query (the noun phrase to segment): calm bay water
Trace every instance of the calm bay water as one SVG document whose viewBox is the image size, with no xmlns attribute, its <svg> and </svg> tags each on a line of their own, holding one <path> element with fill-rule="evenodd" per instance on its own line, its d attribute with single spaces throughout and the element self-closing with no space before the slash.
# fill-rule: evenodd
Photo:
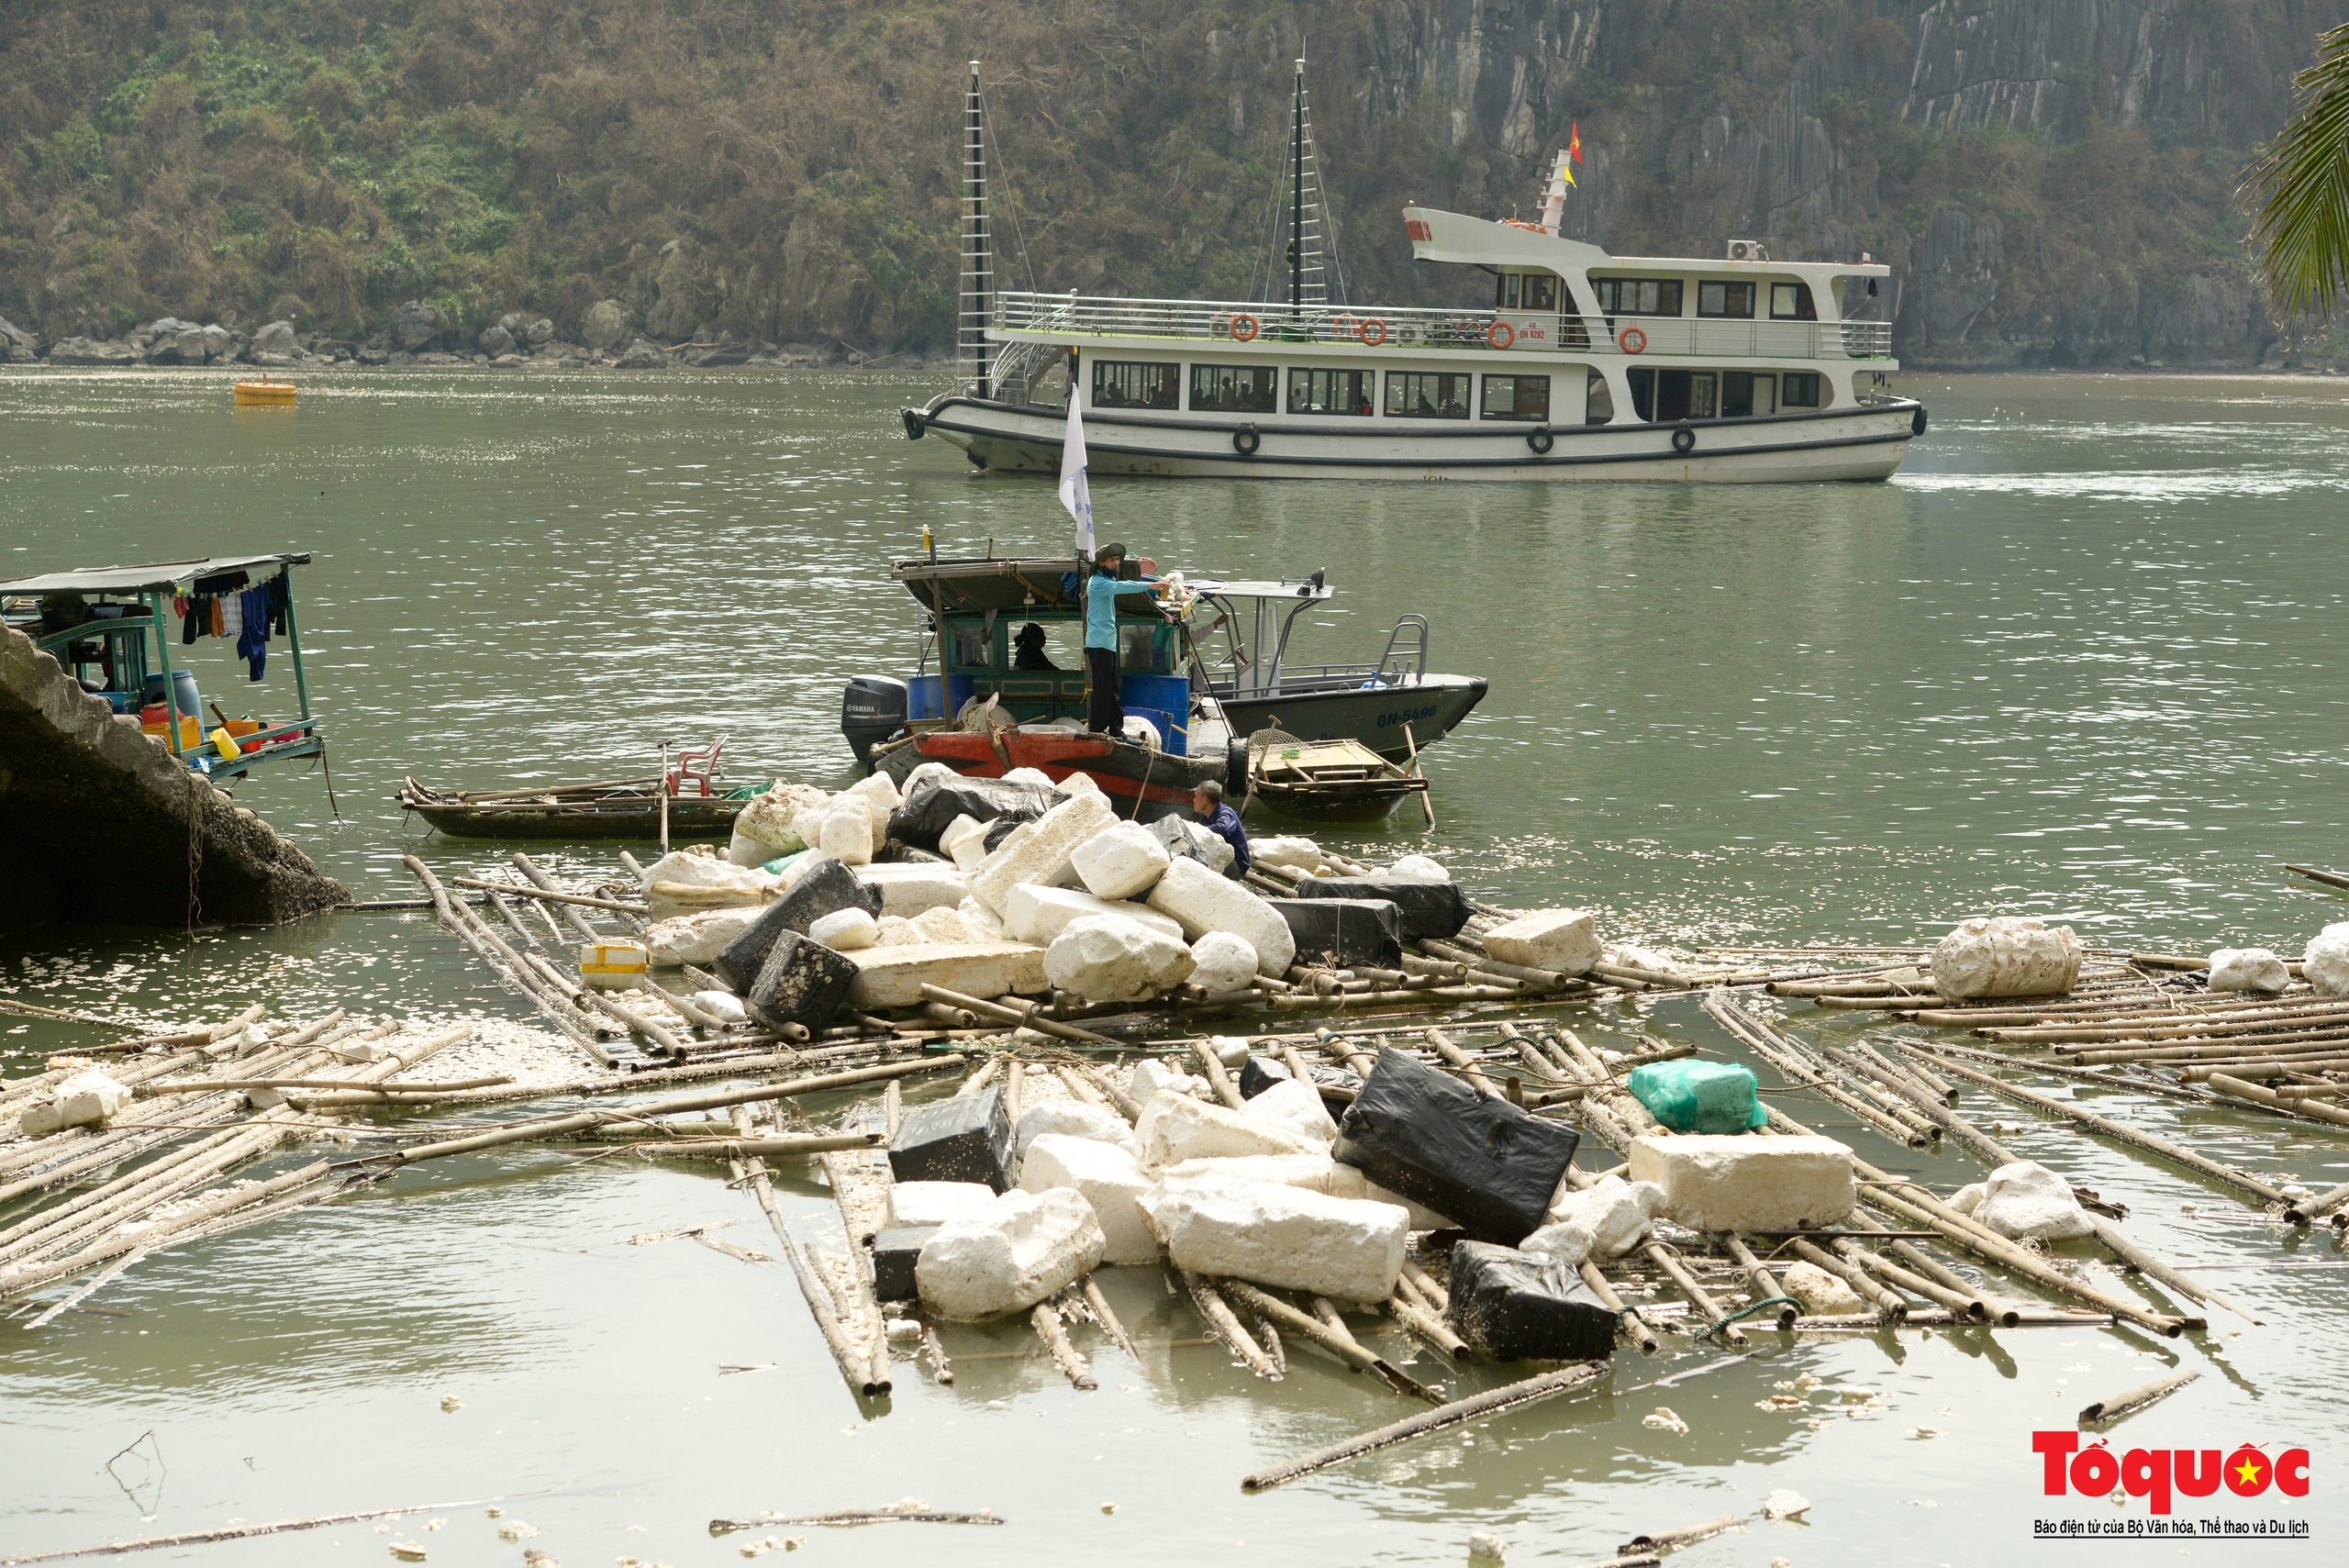
<svg viewBox="0 0 2349 1568">
<path fill-rule="evenodd" d="M 1099 1356 L 1100 1393 L 1074 1394 L 1011 1329 L 962 1334 L 951 1389 L 905 1370 L 888 1410 L 861 1413 L 839 1382 L 785 1273 L 679 1240 L 629 1248 L 626 1236 L 756 1213 L 718 1177 L 519 1155 L 438 1163 L 348 1202 L 152 1259 L 38 1336 L 0 1323 L 0 1553 L 389 1504 L 548 1491 L 506 1506 L 566 1563 L 738 1562 L 707 1518 L 924 1500 L 1005 1513 L 1007 1529 L 803 1531 L 810 1562 L 1010 1561 L 1059 1552 L 1140 1561 L 1459 1562 L 1472 1529 L 1503 1534 L 1514 1561 L 1575 1562 L 1797 1488 L 1811 1518 L 1696 1547 L 1688 1562 L 1988 1562 L 2030 1540 L 2034 1518 L 2121 1517 L 2110 1504 L 2041 1498 L 2028 1435 L 2181 1359 L 2206 1377 L 2116 1435 L 2113 1445 L 2314 1447 L 2320 1480 L 2306 1502 L 2181 1506 L 2186 1513 L 2312 1519 L 2310 1545 L 2073 1541 L 2044 1552 L 2227 1561 L 2338 1550 L 2343 1254 L 2331 1234 L 2289 1237 L 2180 1175 L 2032 1122 L 2009 1140 L 2136 1209 L 2131 1228 L 2178 1261 L 2299 1264 L 2213 1273 L 2270 1325 L 2176 1342 L 2086 1329 L 1810 1340 L 1620 1361 L 1609 1396 L 1554 1404 L 1246 1499 L 1241 1473 L 1405 1413 L 1392 1396 L 1299 1351 L 1287 1382 L 1264 1386 L 1191 1344 Z M 2349 685 L 2336 633 L 2349 584 L 2336 500 L 2349 470 L 2349 393 L 2326 382 L 2047 377 L 1916 381 L 1935 422 L 1891 485 L 1735 488 L 1104 484 L 1103 532 L 1195 573 L 1330 573 L 1341 597 L 1299 641 L 1303 659 L 1374 657 L 1399 613 L 1431 616 L 1435 665 L 1490 678 L 1486 706 L 1429 757 L 1442 828 L 1400 817 L 1357 847 L 1429 849 L 1500 902 L 1587 904 L 1621 937 L 1676 942 L 1930 940 L 1955 917 L 1996 909 L 2066 919 L 2098 945 L 2298 947 L 2342 905 L 2281 873 L 2286 860 L 2349 867 Z M 363 897 L 407 895 L 403 851 L 460 873 L 499 858 L 412 828 L 390 800 L 402 776 L 478 786 L 650 772 L 656 742 L 726 734 L 734 773 L 847 781 L 837 722 L 841 676 L 911 664 L 914 608 L 883 570 L 932 528 L 943 551 L 1059 552 L 1067 527 L 1047 484 L 973 476 L 941 442 L 905 443 L 892 412 L 930 390 L 917 377 L 347 376 L 306 385 L 300 410 L 237 413 L 206 373 L 0 377 L 0 574 L 284 546 L 318 554 L 298 578 L 313 695 L 333 740 L 338 822 L 316 776 L 268 774 L 238 792 Z M 265 994 L 280 1012 L 516 1013 L 428 921 L 351 915 L 275 932 L 173 937 L 53 929 L 0 940 L 0 984 L 40 1003 L 217 1016 Z M 2099 1108 L 2321 1189 L 2349 1177 L 2344 1140 L 2095 1090 Z M 518 1562 L 480 1509 L 206 1550 L 250 1563 L 384 1561 L 385 1540 L 422 1540 L 435 1562 Z M 209 644 L 196 674 L 230 713 L 291 710 L 282 663 L 257 687 Z M 1112 1271 L 1112 1297 L 1145 1340 L 1194 1333 L 1152 1276 Z M 74 1042 L 71 1027 L 0 1020 L 0 1073 Z M 1955 1185 L 1973 1166 L 1854 1139 L 1869 1158 Z M 1826 1381 L 1795 1411 L 1756 1407 L 1805 1372 Z M 1799 1027 L 1857 1035 L 1870 1021 L 1801 1011 Z M 1687 1418 L 1687 1436 L 1642 1424 L 1662 1404 Z M 805 1184 L 791 1199 L 818 1227 L 829 1206 Z M 608 857 L 555 852 L 562 871 L 605 870 Z"/>
</svg>

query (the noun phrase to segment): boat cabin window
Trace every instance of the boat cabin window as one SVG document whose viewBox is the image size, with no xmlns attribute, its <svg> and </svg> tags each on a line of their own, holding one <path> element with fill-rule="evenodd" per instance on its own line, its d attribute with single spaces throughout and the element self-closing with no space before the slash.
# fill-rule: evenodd
<svg viewBox="0 0 2349 1568">
<path fill-rule="evenodd" d="M 1810 289 L 1807 283 L 1776 283 L 1770 286 L 1770 316 L 1772 319 L 1816 321 L 1817 315 Z"/>
<path fill-rule="evenodd" d="M 1678 317 L 1682 315 L 1683 284 L 1677 279 L 1597 278 L 1591 279 L 1601 314 L 1608 316 L 1648 316 Z"/>
<path fill-rule="evenodd" d="M 1546 376 L 1509 375 L 1485 375 L 1480 415 L 1486 419 L 1545 421 L 1549 418 L 1550 378 Z"/>
<path fill-rule="evenodd" d="M 1638 418 L 1649 422 L 1674 423 L 1683 420 L 1717 417 L 1719 378 L 1716 373 L 1636 368 L 1627 373 Z"/>
<path fill-rule="evenodd" d="M 1277 410 L 1278 371 L 1274 367 L 1239 367 L 1212 364 L 1194 364 L 1190 373 L 1190 406 L 1193 411 L 1271 413 Z"/>
<path fill-rule="evenodd" d="M 1539 312 L 1556 310 L 1559 295 L 1558 280 L 1554 275 L 1535 273 L 1501 273 L 1497 276 L 1496 309 L 1501 311 L 1523 310 Z"/>
<path fill-rule="evenodd" d="M 1615 413 L 1610 389 L 1605 376 L 1595 368 L 1587 372 L 1586 395 L 1586 424 L 1596 425 L 1611 422 Z"/>
<path fill-rule="evenodd" d="M 984 623 L 974 622 L 950 622 L 952 668 L 959 670 L 986 670 L 992 667 L 991 650 Z"/>
<path fill-rule="evenodd" d="M 1386 414 L 1390 417 L 1467 419 L 1472 376 L 1464 373 L 1389 373 L 1386 377 Z"/>
<path fill-rule="evenodd" d="M 1292 414 L 1369 416 L 1374 412 L 1375 372 L 1354 370 L 1316 370 L 1292 369 L 1289 373 L 1287 411 Z"/>
<path fill-rule="evenodd" d="M 1725 417 L 1739 417 L 1776 413 L 1777 377 L 1771 373 L 1730 371 L 1720 373 L 1720 413 Z"/>
<path fill-rule="evenodd" d="M 1700 282 L 1698 285 L 1697 315 L 1700 317 L 1752 318 L 1754 313 L 1755 285 L 1750 282 Z"/>
<path fill-rule="evenodd" d="M 1787 408 L 1804 407 L 1814 408 L 1821 406 L 1820 375 L 1817 373 L 1787 373 L 1781 377 L 1780 404 Z"/>
<path fill-rule="evenodd" d="M 1083 645 L 1084 625 L 1075 619 L 1038 622 L 1015 621 L 1007 616 L 998 624 L 1008 643 L 1008 667 L 1016 673 L 1059 672 L 1074 673 L 1084 671 Z M 1031 625 L 1037 632 L 1028 632 Z"/>
<path fill-rule="evenodd" d="M 1180 367 L 1175 363 L 1095 361 L 1092 402 L 1097 408 L 1125 408 L 1176 409 L 1179 406 Z"/>
<path fill-rule="evenodd" d="M 1119 669 L 1126 673 L 1169 673 L 1173 668 L 1174 632 L 1170 626 L 1161 623 L 1121 621 L 1119 628 Z"/>
</svg>

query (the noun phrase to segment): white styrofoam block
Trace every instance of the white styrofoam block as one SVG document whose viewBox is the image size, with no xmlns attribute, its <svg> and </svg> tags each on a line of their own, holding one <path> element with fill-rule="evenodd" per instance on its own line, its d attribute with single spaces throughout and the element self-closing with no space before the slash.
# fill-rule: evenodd
<svg viewBox="0 0 2349 1568">
<path fill-rule="evenodd" d="M 1093 837 L 1072 852 L 1072 867 L 1087 891 L 1108 900 L 1131 899 L 1147 892 L 1163 873 L 1171 859 L 1165 848 L 1150 829 L 1134 821 L 1124 821 Z"/>
<path fill-rule="evenodd" d="M 1777 1270 L 1777 1276 L 1787 1292 L 1800 1303 L 1805 1317 L 1853 1316 L 1866 1313 L 1870 1307 L 1844 1280 L 1808 1262 L 1799 1261 Z"/>
<path fill-rule="evenodd" d="M 871 913 L 862 907 L 846 907 L 820 917 L 809 924 L 807 934 L 812 940 L 839 952 L 846 952 L 874 947 L 879 934 L 879 922 Z"/>
<path fill-rule="evenodd" d="M 1155 1263 L 1160 1256 L 1158 1245 L 1144 1218 L 1138 1201 L 1152 1184 L 1142 1174 L 1130 1151 L 1111 1142 L 1058 1132 L 1046 1132 L 1034 1137 L 1022 1159 L 1020 1187 L 1031 1193 L 1070 1188 L 1080 1194 L 1091 1207 L 1105 1240 L 1101 1262 L 1110 1265 Z"/>
<path fill-rule="evenodd" d="M 1074 993 L 1091 1002 L 1138 1001 L 1161 995 L 1187 978 L 1193 967 L 1189 948 L 1154 929 L 1119 916 L 1090 916 L 1069 922 L 1049 945 L 1045 962 L 1045 977 L 1054 987 Z"/>
<path fill-rule="evenodd" d="M 771 886 L 774 880 L 751 868 L 737 866 L 718 856 L 709 845 L 696 845 L 664 854 L 644 870 L 642 884 L 648 887 L 658 881 L 690 886 L 729 887 L 758 891 Z"/>
<path fill-rule="evenodd" d="M 935 1226 L 984 1211 L 997 1195 L 986 1183 L 942 1182 L 896 1183 L 890 1187 L 891 1225 L 904 1229 Z"/>
<path fill-rule="evenodd" d="M 1149 906 L 1181 922 L 1186 937 L 1195 940 L 1213 930 L 1230 931 L 1249 942 L 1258 954 L 1258 973 L 1273 977 L 1284 976 L 1295 959 L 1295 940 L 1285 918 L 1265 901 L 1236 882 L 1229 881 L 1192 860 L 1176 858 L 1149 894 Z"/>
<path fill-rule="evenodd" d="M 911 917 L 935 906 L 953 907 L 968 894 L 965 877 L 955 866 L 935 862 L 901 862 L 859 865 L 855 873 L 861 882 L 878 890 L 882 896 L 882 914 Z"/>
<path fill-rule="evenodd" d="M 730 836 L 726 856 L 729 862 L 740 866 L 754 868 L 775 857 L 777 853 L 755 840 L 747 837 L 737 828 Z"/>
<path fill-rule="evenodd" d="M 1059 1187 L 1040 1194 L 1019 1189 L 1000 1195 L 985 1210 L 942 1224 L 923 1246 L 916 1262 L 916 1279 L 920 1299 L 942 1318 L 974 1321 L 1027 1309 L 1079 1279 L 1100 1263 L 1108 1242 L 1089 1201 L 1075 1188 Z"/>
<path fill-rule="evenodd" d="M 1189 1097 L 1197 1081 L 1187 1073 L 1160 1060 L 1145 1059 L 1132 1069 L 1128 1086 L 1128 1094 L 1146 1112 L 1152 1100 L 1163 1095 L 1174 1095 Z"/>
<path fill-rule="evenodd" d="M 705 910 L 660 921 L 648 928 L 642 939 L 653 963 L 660 966 L 701 965 L 713 962 L 762 912 L 756 906 Z"/>
<path fill-rule="evenodd" d="M 984 828 L 981 824 L 982 830 L 964 834 L 958 839 L 952 849 L 945 851 L 958 870 L 968 875 L 976 872 L 989 857 Z M 1008 847 L 1009 840 L 1008 837 L 1004 847 Z"/>
<path fill-rule="evenodd" d="M 1963 1187 L 1952 1201 L 1952 1206 L 2009 1240 L 2044 1241 L 2071 1240 L 2093 1234 L 2094 1225 L 2076 1197 L 2069 1182 L 2042 1164 L 2025 1161 L 1999 1166 L 1984 1182 Z"/>
<path fill-rule="evenodd" d="M 1628 1168 L 1634 1182 L 1653 1182 L 1664 1190 L 1664 1213 L 1677 1224 L 1694 1231 L 1779 1230 L 1831 1225 L 1846 1218 L 1856 1199 L 1851 1149 L 1833 1139 L 1819 1136 L 1686 1135 L 1641 1137 L 1631 1140 Z"/>
<path fill-rule="evenodd" d="M 950 944 L 966 944 L 993 939 L 988 935 L 973 929 L 956 908 L 941 905 L 925 910 L 910 918 L 909 926 L 925 942 Z"/>
<path fill-rule="evenodd" d="M 942 762 L 932 761 L 920 763 L 911 771 L 902 786 L 901 798 L 908 801 L 936 783 L 941 783 L 961 776 L 958 770 Z"/>
<path fill-rule="evenodd" d="M 1011 889 L 1000 923 L 1010 939 L 1046 946 L 1073 920 L 1091 916 L 1116 916 L 1132 919 L 1180 942 L 1185 937 L 1180 923 L 1145 905 L 1101 898 L 1081 888 L 1019 884 Z"/>
<path fill-rule="evenodd" d="M 990 1001 L 1007 994 L 1037 995 L 1049 989 L 1043 972 L 1044 949 L 1006 941 L 964 944 L 880 945 L 848 955 L 861 971 L 849 994 L 849 1004 L 861 1008 L 918 1006 L 924 1000 L 920 988 L 924 983 Z"/>
<path fill-rule="evenodd" d="M 1098 783 L 1089 774 L 1074 771 L 1054 784 L 1063 795 L 1091 794 L 1097 795 L 1105 795 Z"/>
<path fill-rule="evenodd" d="M 956 912 L 972 933 L 974 940 L 993 942 L 1010 940 L 998 917 L 973 898 L 966 896 L 956 906 Z"/>
<path fill-rule="evenodd" d="M 1268 835 L 1261 838 L 1251 836 L 1250 846 L 1253 864 L 1294 868 L 1310 873 L 1327 863 L 1324 853 L 1316 841 L 1308 837 L 1290 835 Z"/>
<path fill-rule="evenodd" d="M 859 781 L 834 799 L 849 798 L 860 801 L 866 810 L 871 826 L 872 841 L 876 848 L 886 840 L 888 819 L 901 803 L 901 797 L 894 781 L 885 773 L 874 773 Z"/>
<path fill-rule="evenodd" d="M 2319 997 L 2337 997 L 2349 995 L 2349 921 L 2324 926 L 2318 936 L 2308 942 L 2304 951 L 2303 973 Z"/>
<path fill-rule="evenodd" d="M 1154 829 L 1163 835 L 1178 834 L 1204 862 L 1208 869 L 1219 875 L 1229 871 L 1237 857 L 1231 845 L 1219 835 L 1208 830 L 1203 824 L 1188 817 L 1166 817 L 1152 825 Z M 1171 853 L 1174 847 L 1171 837 L 1168 840 Z"/>
<path fill-rule="evenodd" d="M 1410 854 L 1397 858 L 1386 872 L 1386 879 L 1392 881 L 1428 884 L 1446 883 L 1453 880 L 1447 870 L 1432 858 L 1423 855 Z"/>
<path fill-rule="evenodd" d="M 1210 1175 L 1237 1180 L 1252 1180 L 1300 1187 L 1331 1196 L 1351 1199 L 1373 1198 L 1402 1207 L 1402 1200 L 1375 1193 L 1359 1170 L 1324 1155 L 1295 1154 L 1192 1159 L 1164 1168 L 1157 1173 L 1159 1179 L 1171 1182 Z"/>
<path fill-rule="evenodd" d="M 1319 1092 L 1312 1084 L 1291 1078 L 1275 1084 L 1243 1103 L 1240 1113 L 1248 1119 L 1320 1143 L 1325 1149 L 1335 1140 L 1339 1129 L 1326 1108 Z"/>
<path fill-rule="evenodd" d="M 1312 1293 L 1351 1302 L 1381 1302 L 1392 1296 L 1404 1258 L 1408 1221 L 1405 1210 L 1386 1204 L 1332 1197 L 1302 1187 L 1212 1175 L 1158 1184 L 1140 1202 L 1177 1268 L 1217 1277 L 1234 1277 L 1274 1287 Z"/>
<path fill-rule="evenodd" d="M 1252 1121 L 1222 1106 L 1175 1094 L 1162 1093 L 1147 1103 L 1135 1130 L 1144 1168 L 1155 1171 L 1191 1159 L 1305 1153 L 1326 1154 L 1326 1146 L 1280 1129 Z"/>
<path fill-rule="evenodd" d="M 914 927 L 911 921 L 901 916 L 885 915 L 878 918 L 872 947 L 922 945 L 928 939 Z"/>
<path fill-rule="evenodd" d="M 1603 951 L 1591 914 L 1582 910 L 1553 909 L 1531 912 L 1498 926 L 1486 932 L 1482 940 L 1488 956 L 1504 962 L 1576 975 L 1587 973 L 1600 959 Z"/>
<path fill-rule="evenodd" d="M 694 993 L 691 999 L 704 1011 L 728 1023 L 740 1023 L 747 1020 L 747 1012 L 740 998 L 729 992 L 718 990 L 707 990 Z"/>
<path fill-rule="evenodd" d="M 1547 1253 L 1573 1265 L 1588 1259 L 1606 1260 L 1622 1256 L 1648 1234 L 1654 1218 L 1662 1210 L 1664 1195 L 1659 1184 L 1641 1179 L 1627 1183 L 1610 1173 L 1582 1191 L 1568 1194 L 1554 1202 L 1546 1223 L 1520 1244 L 1520 1251 Z"/>
<path fill-rule="evenodd" d="M 2279 993 L 2289 987 L 2290 975 L 2284 961 L 2271 950 L 2261 948 L 2215 950 L 2210 956 L 2210 991 Z"/>
<path fill-rule="evenodd" d="M 1024 1108 L 1014 1129 L 1015 1155 L 1023 1153 L 1035 1138 L 1048 1134 L 1087 1138 L 1109 1143 L 1138 1154 L 1139 1149 L 1131 1125 L 1112 1110 L 1070 1096 L 1045 1099 Z"/>
<path fill-rule="evenodd" d="M 1190 982 L 1211 995 L 1247 989 L 1257 973 L 1258 957 L 1252 945 L 1231 932 L 1209 931 L 1190 945 L 1195 964 Z"/>
<path fill-rule="evenodd" d="M 1011 784 L 1030 784 L 1047 788 L 1056 787 L 1049 775 L 1039 769 L 1031 767 L 1019 767 L 1008 771 L 1002 776 L 1003 782 Z"/>
<path fill-rule="evenodd" d="M 49 1090 L 46 1097 L 19 1113 L 19 1130 L 27 1138 L 40 1138 L 72 1127 L 101 1125 L 131 1103 L 131 1090 L 101 1070 L 88 1067 L 61 1081 Z"/>
<path fill-rule="evenodd" d="M 941 853 L 961 864 L 957 847 L 974 835 L 983 840 L 986 825 L 965 814 L 958 814 L 940 834 L 938 842 Z M 983 843 L 978 853 L 983 860 L 985 852 Z"/>
<path fill-rule="evenodd" d="M 2034 917 L 1990 917 L 1961 920 L 1936 946 L 1930 967 L 1936 993 L 1957 1000 L 1995 996 L 2067 995 L 2076 980 L 2084 953 L 2070 927 L 2050 927 Z"/>
<path fill-rule="evenodd" d="M 1029 830 L 1024 837 L 1016 832 L 969 877 L 971 895 L 1001 915 L 1011 889 L 1019 884 L 1057 884 L 1072 875 L 1071 855 L 1088 839 L 1116 825 L 1117 817 L 1100 795 L 1083 795 L 1063 802 L 1032 823 L 1021 825 Z"/>
<path fill-rule="evenodd" d="M 870 812 L 866 801 L 843 795 L 836 797 L 826 811 L 819 827 L 818 846 L 823 852 L 851 866 L 862 866 L 871 862 L 875 842 Z"/>
<path fill-rule="evenodd" d="M 756 842 L 767 851 L 757 863 L 811 847 L 797 829 L 796 822 L 801 812 L 829 805 L 829 795 L 820 788 L 777 779 L 768 790 L 752 798 L 737 816 L 734 825 L 735 836 Z"/>
</svg>

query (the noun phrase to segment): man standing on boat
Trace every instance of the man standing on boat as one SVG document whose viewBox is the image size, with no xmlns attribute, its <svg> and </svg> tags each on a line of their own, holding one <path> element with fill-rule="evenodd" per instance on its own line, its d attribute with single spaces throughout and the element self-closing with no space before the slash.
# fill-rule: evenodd
<svg viewBox="0 0 2349 1568">
<path fill-rule="evenodd" d="M 1122 544 L 1111 543 L 1097 552 L 1085 585 L 1085 655 L 1090 687 L 1088 729 L 1114 737 L 1123 737 L 1125 717 L 1120 701 L 1117 602 L 1119 595 L 1163 593 L 1158 577 L 1146 576 L 1125 582 L 1119 578 L 1128 552 Z"/>
</svg>

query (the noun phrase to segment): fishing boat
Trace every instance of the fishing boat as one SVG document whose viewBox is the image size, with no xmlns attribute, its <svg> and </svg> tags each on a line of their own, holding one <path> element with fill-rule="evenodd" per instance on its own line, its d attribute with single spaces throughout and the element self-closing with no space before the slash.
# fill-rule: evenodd
<svg viewBox="0 0 2349 1568">
<path fill-rule="evenodd" d="M 1251 762 L 1243 809 L 1259 804 L 1279 815 L 1312 821 L 1338 823 L 1367 823 L 1384 820 L 1405 798 L 1427 794 L 1430 784 L 1353 740 L 1314 742 L 1268 730 L 1250 739 Z"/>
<path fill-rule="evenodd" d="M 1404 616 L 1375 664 L 1290 666 L 1283 659 L 1298 616 L 1333 596 L 1323 572 L 1301 580 L 1180 579 L 1168 600 L 1136 595 L 1119 599 L 1122 708 L 1144 727 L 1129 737 L 1087 733 L 1088 682 L 1083 667 L 1084 599 L 1073 560 L 989 558 L 895 561 L 890 572 L 920 607 L 918 662 L 910 679 L 861 673 L 846 682 L 841 728 L 861 765 L 902 778 L 928 760 L 986 777 L 1030 766 L 1056 780 L 1082 771 L 1147 820 L 1186 806 L 1197 784 L 1212 778 L 1237 797 L 1248 786 L 1247 737 L 1272 723 L 1308 740 L 1353 740 L 1381 759 L 1407 757 L 1449 730 L 1486 693 L 1485 680 L 1426 672 L 1427 618 Z M 1133 561 L 1130 573 L 1153 571 L 1155 562 Z"/>
<path fill-rule="evenodd" d="M 234 404 L 239 406 L 293 406 L 296 401 L 296 384 L 262 379 L 255 381 L 239 381 L 233 384 Z"/>
<path fill-rule="evenodd" d="M 406 777 L 397 797 L 401 806 L 445 834 L 459 838 L 547 840 L 658 840 L 662 835 L 662 777 L 654 775 L 638 779 L 545 788 L 491 791 L 440 790 Z M 740 797 L 674 795 L 667 801 L 667 835 L 674 841 L 725 840 L 730 837 L 735 818 L 751 797 L 747 790 Z"/>
<path fill-rule="evenodd" d="M 1060 367 L 1084 417 L 1090 473 L 1302 479 L 1773 481 L 1886 480 L 1928 423 L 1921 403 L 1892 393 L 1891 323 L 1863 318 L 1890 269 L 1864 253 L 1853 261 L 1776 261 L 1762 240 L 1729 239 L 1722 259 L 1618 257 L 1561 232 L 1573 165 L 1562 151 L 1547 183 L 1539 221 L 1487 218 L 1413 205 L 1400 214 L 1413 261 L 1448 265 L 1489 283 L 1489 298 L 1441 308 L 1347 304 L 1341 276 L 1333 292 L 1301 61 L 1297 63 L 1284 299 L 1219 300 L 1105 297 L 996 289 L 980 87 L 974 63 L 966 94 L 958 387 L 900 415 L 909 439 L 936 435 L 992 473 L 1057 473 L 1066 410 L 1039 402 L 1045 378 Z"/>
</svg>

